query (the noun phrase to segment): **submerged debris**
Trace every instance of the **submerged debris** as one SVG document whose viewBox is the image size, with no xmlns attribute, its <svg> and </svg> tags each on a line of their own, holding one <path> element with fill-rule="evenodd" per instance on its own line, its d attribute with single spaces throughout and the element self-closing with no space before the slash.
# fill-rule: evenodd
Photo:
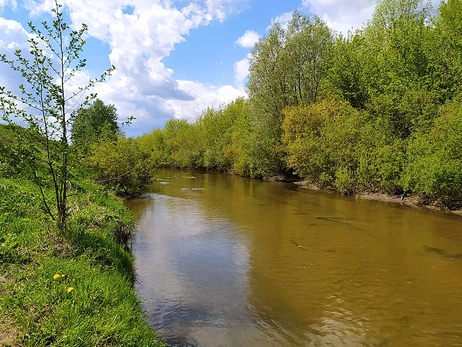
<svg viewBox="0 0 462 347">
<path fill-rule="evenodd" d="M 300 249 L 305 250 L 306 250 L 308 249 L 300 245 L 292 240 L 289 240 Z"/>
</svg>

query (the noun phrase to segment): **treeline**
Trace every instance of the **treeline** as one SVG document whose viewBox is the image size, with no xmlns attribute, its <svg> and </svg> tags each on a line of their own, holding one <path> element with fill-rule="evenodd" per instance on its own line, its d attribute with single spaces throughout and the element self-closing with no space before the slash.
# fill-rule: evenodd
<svg viewBox="0 0 462 347">
<path fill-rule="evenodd" d="M 219 109 L 207 109 L 193 124 L 182 120 L 169 120 L 163 129 L 157 129 L 133 141 L 153 166 L 188 167 L 232 172 L 253 177 L 269 177 L 277 175 L 294 175 L 323 187 L 336 189 L 347 194 L 363 191 L 380 191 L 394 194 L 417 193 L 428 201 L 452 207 L 460 206 L 462 199 L 462 95 L 461 91 L 462 61 L 462 0 L 450 0 L 441 4 L 437 12 L 420 0 L 383 0 L 378 3 L 372 18 L 365 27 L 345 37 L 335 33 L 320 19 L 294 12 L 287 29 L 275 23 L 267 35 L 257 43 L 251 54 L 250 77 L 247 85 L 248 99 L 239 99 Z M 98 156 L 104 149 L 100 147 L 93 155 Z"/>
</svg>

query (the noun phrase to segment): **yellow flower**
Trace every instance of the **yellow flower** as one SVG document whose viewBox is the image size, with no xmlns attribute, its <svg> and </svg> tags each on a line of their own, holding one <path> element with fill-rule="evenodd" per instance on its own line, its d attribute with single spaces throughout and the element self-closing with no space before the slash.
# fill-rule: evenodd
<svg viewBox="0 0 462 347">
<path fill-rule="evenodd" d="M 57 280 L 61 278 L 62 276 L 59 274 L 55 274 L 53 277 L 54 280 Z"/>
<path fill-rule="evenodd" d="M 68 293 L 72 292 L 74 289 L 73 287 L 69 287 L 67 290 Z"/>
</svg>

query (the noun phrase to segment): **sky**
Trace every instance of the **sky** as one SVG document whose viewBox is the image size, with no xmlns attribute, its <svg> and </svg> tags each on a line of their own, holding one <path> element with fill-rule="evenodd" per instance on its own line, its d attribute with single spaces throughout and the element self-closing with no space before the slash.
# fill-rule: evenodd
<svg viewBox="0 0 462 347">
<path fill-rule="evenodd" d="M 62 0 L 68 22 L 76 29 L 83 23 L 88 24 L 87 43 L 84 49 L 88 64 L 83 72 L 77 75 L 70 88 L 83 84 L 91 77 L 97 77 L 112 64 L 117 68 L 109 79 L 95 87 L 95 91 L 103 102 L 116 105 L 120 122 L 133 115 L 136 119 L 131 126 L 123 129 L 127 136 L 137 136 L 163 126 L 168 119 L 175 118 L 193 120 L 207 107 L 218 107 L 246 94 L 245 85 L 247 80 L 249 64 L 248 56 L 257 40 L 266 35 L 271 24 L 276 21 L 283 25 L 289 21 L 291 12 L 296 9 L 307 15 L 316 15 L 324 19 L 332 29 L 346 34 L 350 29 L 360 28 L 372 15 L 376 2 L 372 0 L 131 0 Z M 50 12 L 55 0 L 0 0 L 0 53 L 10 54 L 17 49 L 27 49 L 28 29 L 27 22 L 39 23 L 50 18 Z M 18 85 L 18 77 L 5 64 L 0 64 L 0 84 L 10 89 Z"/>
</svg>

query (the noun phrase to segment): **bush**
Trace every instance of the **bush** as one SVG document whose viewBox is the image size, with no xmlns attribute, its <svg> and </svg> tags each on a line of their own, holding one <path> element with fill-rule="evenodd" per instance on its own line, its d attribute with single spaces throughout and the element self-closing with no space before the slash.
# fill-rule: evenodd
<svg viewBox="0 0 462 347">
<path fill-rule="evenodd" d="M 355 190 L 355 173 L 358 165 L 356 153 L 359 141 L 360 113 L 353 108 L 347 103 L 336 98 L 330 98 L 309 106 L 288 108 L 284 111 L 283 132 L 282 139 L 287 151 L 287 164 L 300 176 L 326 187 L 340 187 L 343 192 L 350 193 Z"/>
<path fill-rule="evenodd" d="M 361 129 L 360 134 L 361 141 L 358 150 L 358 154 L 359 166 L 357 172 L 358 178 L 358 182 L 362 189 L 370 191 L 382 191 L 393 194 L 401 192 L 400 176 L 406 160 L 407 141 L 393 135 L 393 133 L 384 123 L 384 119 L 380 118 L 378 119 L 368 120 Z"/>
<path fill-rule="evenodd" d="M 116 141 L 104 141 L 91 146 L 91 154 L 88 160 L 90 165 L 97 170 L 98 178 L 100 183 L 114 190 L 119 194 L 130 195 L 136 195 L 142 192 L 145 186 L 150 180 L 153 165 L 149 154 L 140 150 L 139 146 L 135 140 L 119 136 Z"/>
<path fill-rule="evenodd" d="M 441 108 L 441 113 L 430 130 L 417 133 L 409 146 L 409 162 L 404 171 L 401 180 L 405 188 L 421 194 L 448 207 L 460 207 L 462 202 L 462 95 L 460 95 L 451 102 Z"/>
</svg>

